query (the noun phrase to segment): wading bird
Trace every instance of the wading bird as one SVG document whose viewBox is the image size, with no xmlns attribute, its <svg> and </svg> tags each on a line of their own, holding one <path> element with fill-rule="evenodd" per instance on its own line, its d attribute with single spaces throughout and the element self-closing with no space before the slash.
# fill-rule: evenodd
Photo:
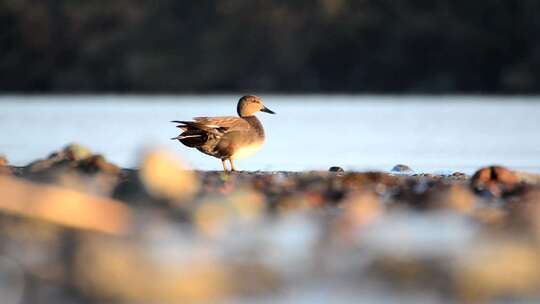
<svg viewBox="0 0 540 304">
<path fill-rule="evenodd" d="M 195 148 L 201 152 L 215 157 L 221 159 L 224 171 L 227 172 L 226 160 L 230 160 L 231 170 L 235 172 L 234 160 L 249 156 L 261 149 L 265 139 L 265 135 L 263 127 L 261 123 L 255 115 L 259 111 L 274 114 L 274 112 L 265 107 L 261 98 L 253 95 L 248 95 L 240 98 L 238 102 L 237 109 L 238 117 L 233 116 L 211 117 L 196 117 L 191 121 L 171 121 L 180 125 L 176 126 L 183 131 L 179 136 L 172 138 L 191 148 Z"/>
</svg>

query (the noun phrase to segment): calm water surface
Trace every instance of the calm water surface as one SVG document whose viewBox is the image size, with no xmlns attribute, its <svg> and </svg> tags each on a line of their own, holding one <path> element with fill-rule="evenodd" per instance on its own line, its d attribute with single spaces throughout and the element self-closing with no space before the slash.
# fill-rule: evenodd
<svg viewBox="0 0 540 304">
<path fill-rule="evenodd" d="M 268 135 L 265 147 L 256 155 L 237 162 L 237 168 L 245 170 L 299 170 L 322 169 L 337 165 L 350 170 L 389 170 L 397 163 L 407 164 L 419 172 L 450 172 L 459 170 L 469 173 L 481 165 L 501 164 L 517 169 L 540 172 L 540 97 L 434 97 L 324 96 L 278 96 L 268 95 L 263 97 L 268 107 L 275 111 L 278 115 L 259 114 Z M 8 96 L 0 97 L 0 154 L 5 154 L 13 165 L 24 165 L 37 158 L 41 158 L 71 142 L 77 142 L 87 146 L 121 166 L 136 167 L 140 150 L 148 146 L 161 146 L 176 152 L 198 169 L 213 170 L 222 169 L 219 161 L 168 139 L 179 134 L 170 120 L 184 120 L 195 116 L 234 115 L 238 96 L 224 96 Z"/>
</svg>

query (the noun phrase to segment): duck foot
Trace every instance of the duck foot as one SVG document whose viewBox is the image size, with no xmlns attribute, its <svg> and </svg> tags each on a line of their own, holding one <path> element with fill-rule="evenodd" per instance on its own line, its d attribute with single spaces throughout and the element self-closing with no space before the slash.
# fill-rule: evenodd
<svg viewBox="0 0 540 304">
<path fill-rule="evenodd" d="M 224 172 L 226 172 L 227 174 L 228 170 L 226 163 L 226 160 L 222 160 L 222 163 Z"/>
<path fill-rule="evenodd" d="M 233 160 L 231 159 L 229 159 L 229 161 L 231 165 L 231 171 L 237 172 L 236 171 L 236 170 L 234 166 Z"/>
</svg>

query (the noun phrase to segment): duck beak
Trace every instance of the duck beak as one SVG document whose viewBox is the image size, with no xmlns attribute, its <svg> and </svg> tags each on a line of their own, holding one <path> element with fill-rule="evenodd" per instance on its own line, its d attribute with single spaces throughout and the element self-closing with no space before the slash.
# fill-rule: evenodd
<svg viewBox="0 0 540 304">
<path fill-rule="evenodd" d="M 265 106 L 259 111 L 265 112 L 270 114 L 274 114 L 276 113 L 266 107 Z"/>
</svg>

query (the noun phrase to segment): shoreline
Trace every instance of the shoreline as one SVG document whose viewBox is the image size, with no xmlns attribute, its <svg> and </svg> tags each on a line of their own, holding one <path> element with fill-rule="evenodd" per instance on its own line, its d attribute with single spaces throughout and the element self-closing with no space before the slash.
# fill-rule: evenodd
<svg viewBox="0 0 540 304">
<path fill-rule="evenodd" d="M 540 295 L 540 175 L 513 171 L 499 166 L 482 167 L 471 176 L 460 173 L 450 175 L 408 174 L 374 172 L 318 171 L 298 172 L 284 171 L 224 173 L 220 171 L 194 171 L 165 150 L 147 151 L 137 169 L 122 169 L 82 147 L 71 145 L 25 167 L 12 167 L 0 160 L 0 245 L 0 258 L 15 265 L 10 274 L 33 278 L 24 291 L 47 303 L 70 302 L 99 303 L 106 299 L 116 302 L 238 302 L 244 299 L 265 299 L 275 303 L 289 303 L 288 292 L 309 295 L 293 302 L 309 304 L 309 296 L 323 290 L 339 302 L 344 291 L 362 301 L 371 286 L 378 285 L 391 302 L 416 303 L 418 298 L 403 302 L 403 295 L 436 296 L 440 303 L 457 302 L 477 303 L 512 297 L 536 302 Z"/>
</svg>

